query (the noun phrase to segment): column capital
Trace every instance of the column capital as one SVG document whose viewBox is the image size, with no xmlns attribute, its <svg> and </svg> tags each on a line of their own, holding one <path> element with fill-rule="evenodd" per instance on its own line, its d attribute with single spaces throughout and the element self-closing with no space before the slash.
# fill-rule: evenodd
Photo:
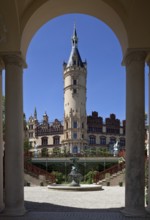
<svg viewBox="0 0 150 220">
<path fill-rule="evenodd" d="M 133 62 L 145 62 L 146 60 L 146 59 L 148 52 L 147 50 L 138 49 L 134 49 L 131 48 L 127 49 L 127 51 L 123 59 L 122 64 L 123 65 L 127 66 L 131 64 Z"/>
<path fill-rule="evenodd" d="M 8 53 L 7 51 L 7 53 L 3 53 L 1 56 L 3 60 L 5 66 L 10 65 L 16 65 L 23 68 L 26 68 L 27 66 L 25 61 L 21 54 L 21 52 L 12 52 Z"/>
<path fill-rule="evenodd" d="M 146 58 L 146 62 L 150 69 L 150 54 L 149 52 Z"/>
<path fill-rule="evenodd" d="M 4 63 L 2 58 L 0 56 L 0 70 L 1 72 L 4 68 Z"/>
</svg>

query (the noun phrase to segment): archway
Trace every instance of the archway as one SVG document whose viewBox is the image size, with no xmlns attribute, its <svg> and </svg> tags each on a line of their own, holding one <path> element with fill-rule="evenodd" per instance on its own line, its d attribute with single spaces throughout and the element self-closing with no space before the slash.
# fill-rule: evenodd
<svg viewBox="0 0 150 220">
<path fill-rule="evenodd" d="M 77 153 L 77 147 L 76 150 L 74 153 Z M 26 35 L 23 35 L 23 39 L 24 37 Z M 39 25 L 39 22 L 35 22 L 38 23 Z M 122 50 L 123 52 L 123 47 Z M 44 12 L 44 14 L 45 14 L 45 13 Z M 39 19 L 39 18 L 38 17 L 38 19 Z M 29 27 L 28 26 L 28 28 L 29 28 Z M 28 32 L 28 31 L 27 30 L 27 32 Z M 23 42 L 23 41 L 22 40 L 22 42 Z M 23 43 L 23 45 L 24 45 L 24 44 Z"/>
<path fill-rule="evenodd" d="M 25 71 L 24 78 L 24 84 L 26 87 L 26 92 L 28 89 L 28 101 L 30 108 L 30 114 L 33 108 L 38 106 L 37 110 L 38 114 L 38 119 L 43 112 L 39 114 L 39 109 L 41 108 L 43 101 L 42 99 L 45 99 L 44 104 L 48 103 L 46 108 L 44 108 L 50 117 L 51 123 L 52 121 L 53 113 L 56 119 L 58 116 L 57 109 L 61 109 L 64 104 L 59 105 L 59 99 L 63 98 L 58 96 L 57 91 L 60 85 L 59 83 L 62 79 L 62 60 L 67 61 L 71 47 L 71 38 L 73 30 L 74 18 L 76 18 L 76 28 L 79 40 L 78 48 L 81 55 L 82 60 L 87 59 L 88 72 L 86 80 L 90 82 L 87 86 L 87 93 L 89 90 L 90 84 L 95 86 L 91 90 L 98 89 L 91 96 L 87 95 L 87 101 L 96 100 L 101 103 L 98 109 L 92 102 L 92 106 L 90 109 L 100 110 L 100 114 L 104 116 L 100 109 L 100 107 L 105 99 L 109 104 L 113 100 L 117 99 L 117 95 L 120 91 L 120 95 L 124 101 L 125 94 L 121 95 L 121 90 L 125 90 L 124 86 L 125 82 L 125 74 L 121 73 L 123 68 L 121 67 L 115 71 L 113 67 L 117 64 L 120 65 L 121 57 L 121 51 L 120 46 L 112 30 L 102 22 L 95 18 L 90 16 L 78 14 L 69 14 L 53 19 L 42 27 L 34 37 L 27 53 L 27 58 L 30 71 Z M 118 113 L 112 109 L 113 104 L 110 104 L 107 111 L 105 107 L 105 111 Z M 104 90 L 106 94 L 105 88 L 110 91 L 108 97 L 105 98 Z M 105 86 L 104 88 L 101 82 L 104 75 L 105 77 Z M 54 71 L 52 66 L 57 63 L 57 70 Z M 111 95 L 115 90 L 119 91 L 112 98 Z M 91 77 L 89 81 L 89 75 L 90 75 L 97 79 L 93 82 Z M 83 56 L 82 46 L 84 43 L 85 51 Z M 38 98 L 40 100 L 40 104 L 34 104 Z M 118 106 L 122 105 L 123 112 L 125 111 L 125 107 L 122 103 Z M 109 61 L 114 59 L 116 62 L 109 63 Z M 36 57 L 38 57 L 39 62 L 35 62 Z M 28 74 L 28 84 L 25 80 Z M 61 94 L 63 94 L 63 87 L 61 87 Z M 32 63 L 34 63 L 34 68 L 31 69 Z M 34 81 L 34 90 L 31 89 Z M 104 32 L 106 41 L 104 44 Z M 46 81 L 46 75 L 50 76 Z M 103 87 L 99 93 L 99 87 Z M 104 49 L 102 45 L 105 45 L 106 51 Z M 40 74 L 41 80 L 38 84 Z M 35 76 L 30 80 L 31 75 Z M 45 89 L 43 89 L 43 84 L 45 84 Z M 31 51 L 36 51 L 36 54 L 35 54 Z M 109 79 L 111 74 L 112 76 L 111 80 Z M 95 34 L 99 40 L 97 41 Z M 88 55 L 92 53 L 92 57 Z M 92 113 L 88 111 L 88 115 Z M 72 153 L 80 153 L 76 151 Z M 55 84 L 54 79 L 57 85 L 53 86 Z M 61 115 L 61 120 L 64 118 Z M 110 66 L 109 70 L 106 68 Z M 121 79 L 117 76 L 123 77 Z M 35 97 L 33 94 L 35 90 Z M 56 108 L 54 113 L 54 106 Z M 114 50 L 115 52 L 115 59 L 114 56 Z M 59 61 L 57 62 L 57 56 Z M 91 69 L 91 63 L 93 63 Z M 44 96 L 41 96 L 42 92 Z M 44 67 L 48 66 L 47 69 Z M 117 80 L 117 78 L 122 80 Z M 55 60 L 52 58 L 55 57 Z M 57 108 L 55 105 L 56 102 Z M 97 51 L 97 53 L 93 52 Z M 29 55 L 30 59 L 28 59 Z M 98 137 L 97 138 L 98 143 Z"/>
<path fill-rule="evenodd" d="M 149 6 L 148 1 L 145 1 L 146 4 L 142 5 L 141 1 L 137 1 L 137 7 L 132 3 L 132 9 L 135 8 L 133 15 L 133 17 L 130 8 L 130 4 L 123 4 L 121 0 L 114 3 L 95 0 L 95 4 L 91 4 L 91 1 L 82 2 L 78 0 L 71 2 L 67 0 L 61 1 L 56 0 L 54 1 L 45 1 L 33 3 L 30 6 L 27 10 L 20 14 L 14 8 L 16 9 L 17 1 L 15 3 L 9 21 L 11 43 L 1 45 L 2 59 L 5 65 L 6 73 L 6 96 L 7 100 L 6 105 L 6 120 L 7 134 L 6 145 L 7 164 L 6 193 L 5 202 L 6 206 L 5 210 L 8 214 L 13 215 L 16 213 L 20 215 L 24 214 L 23 195 L 23 185 L 22 176 L 23 172 L 22 155 L 22 151 L 20 146 L 22 146 L 22 115 L 23 111 L 22 106 L 22 72 L 23 66 L 25 66 L 21 55 L 25 58 L 28 45 L 33 35 L 40 26 L 50 19 L 62 14 L 74 12 L 88 14 L 96 17 L 102 20 L 111 27 L 116 34 L 121 45 L 124 56 L 124 64 L 126 65 L 127 79 L 127 152 L 127 164 L 126 168 L 127 172 L 126 179 L 126 184 L 127 188 L 126 193 L 126 213 L 128 214 L 145 215 L 144 202 L 144 152 L 143 148 L 144 142 L 144 68 L 146 56 L 149 52 L 149 26 L 147 17 L 145 15 L 149 16 L 148 10 Z M 12 174 L 10 167 L 18 168 L 17 172 Z M 15 11 L 15 21 L 11 23 L 11 19 L 13 16 L 13 10 Z M 4 12 L 6 11 L 10 14 L 10 6 L 9 11 L 4 6 Z M 16 199 L 13 192 L 17 191 L 18 193 Z M 17 125 L 14 130 L 14 124 L 18 124 Z M 16 29 L 17 29 L 16 39 L 15 37 Z M 14 23 L 19 25 L 13 26 Z M 130 44 L 128 44 L 128 40 L 130 40 Z M 17 20 L 18 16 L 20 20 Z M 17 74 L 11 74 L 12 72 Z M 14 175 L 17 179 L 15 180 Z"/>
<path fill-rule="evenodd" d="M 47 2 L 39 7 L 35 8 L 31 7 L 30 13 L 24 15 L 23 20 L 22 31 L 21 46 L 21 50 L 25 58 L 26 56 L 26 52 L 29 44 L 35 32 L 44 24 L 48 21 L 55 17 L 65 14 L 72 13 L 80 13 L 90 15 L 96 17 L 96 18 L 101 20 L 105 23 L 113 30 L 117 37 L 120 43 L 122 49 L 123 55 L 128 47 L 128 38 L 125 26 L 122 20 L 113 8 L 112 8 L 107 4 L 101 1 L 101 2 L 96 1 L 99 4 L 92 4 L 92 7 L 89 0 L 85 2 L 78 2 L 75 4 L 70 3 L 66 2 L 67 4 L 63 3 L 63 4 L 62 8 L 61 6 L 57 7 L 57 3 L 51 2 Z M 124 14 L 124 10 L 122 6 L 121 11 L 122 15 Z M 51 10 L 54 6 L 55 10 Z"/>
</svg>

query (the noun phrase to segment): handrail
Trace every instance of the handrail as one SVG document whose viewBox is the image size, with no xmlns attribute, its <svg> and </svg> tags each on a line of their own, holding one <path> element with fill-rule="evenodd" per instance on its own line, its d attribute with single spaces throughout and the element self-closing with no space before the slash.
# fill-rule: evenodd
<svg viewBox="0 0 150 220">
<path fill-rule="evenodd" d="M 45 170 L 38 167 L 32 164 L 27 161 L 25 161 L 24 164 L 24 169 L 28 171 L 26 172 L 28 172 L 37 177 L 39 177 L 39 175 L 44 175 L 46 179 L 47 180 L 51 183 L 54 183 L 55 181 L 55 176 L 52 174 L 46 171 Z"/>
<path fill-rule="evenodd" d="M 93 178 L 95 183 L 96 183 L 101 180 L 104 179 L 105 179 L 105 177 L 106 173 L 110 173 L 108 174 L 112 175 L 118 172 L 123 170 L 125 167 L 125 162 L 120 162 L 122 163 L 118 163 L 118 164 L 111 167 L 101 172 L 96 172 L 96 173 Z"/>
</svg>

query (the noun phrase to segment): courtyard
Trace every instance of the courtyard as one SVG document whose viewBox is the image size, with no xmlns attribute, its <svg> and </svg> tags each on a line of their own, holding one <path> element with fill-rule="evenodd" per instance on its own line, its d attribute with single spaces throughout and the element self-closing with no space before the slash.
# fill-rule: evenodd
<svg viewBox="0 0 150 220">
<path fill-rule="evenodd" d="M 56 220 L 85 220 L 83 219 L 90 220 L 96 220 L 100 219 L 105 220 L 134 220 L 149 219 L 150 216 L 142 217 L 125 217 L 121 212 L 125 206 L 124 202 L 125 192 L 125 187 L 118 187 L 120 186 L 113 187 L 109 186 L 109 187 L 104 186 L 103 190 L 97 191 L 80 192 L 78 191 L 70 192 L 72 191 L 63 191 L 51 190 L 46 187 L 24 187 L 25 197 L 25 205 L 27 212 L 25 216 L 19 217 L 16 216 L 14 217 L 1 216 L 0 219 L 5 220 L 12 220 L 10 219 L 17 220 L 49 220 L 47 219 Z"/>
<path fill-rule="evenodd" d="M 124 187 L 103 187 L 103 190 L 97 191 L 86 191 L 81 192 L 77 191 L 64 191 L 48 189 L 47 187 L 25 187 L 25 195 L 26 207 L 35 211 L 39 210 L 44 211 L 58 211 L 56 212 L 63 211 L 84 211 L 85 209 L 89 209 L 89 211 L 95 211 L 99 209 L 119 208 L 124 207 L 125 189 Z M 42 206 L 45 202 L 45 206 L 42 207 Z M 33 202 L 33 207 L 32 205 Z"/>
</svg>

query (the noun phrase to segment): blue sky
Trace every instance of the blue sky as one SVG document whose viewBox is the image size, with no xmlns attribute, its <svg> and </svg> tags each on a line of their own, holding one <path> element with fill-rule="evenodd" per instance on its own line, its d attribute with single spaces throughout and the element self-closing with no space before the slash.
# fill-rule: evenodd
<svg viewBox="0 0 150 220">
<path fill-rule="evenodd" d="M 63 99 L 63 62 L 68 61 L 71 50 L 71 39 L 73 31 L 74 23 L 76 23 L 77 32 L 79 40 L 78 46 L 81 57 L 83 61 L 86 59 L 88 72 L 87 79 L 87 115 L 90 115 L 92 111 L 98 111 L 99 115 L 105 118 L 109 116 L 111 113 L 115 113 L 117 117 L 122 120 L 125 119 L 125 67 L 121 66 L 122 56 L 121 47 L 117 38 L 113 31 L 105 24 L 101 21 L 93 17 L 79 14 L 69 14 L 55 18 L 44 25 L 39 30 L 34 36 L 31 41 L 27 52 L 27 60 L 28 68 L 24 70 L 24 110 L 27 120 L 32 113 L 33 116 L 34 109 L 36 106 L 39 120 L 41 120 L 45 111 L 49 116 L 49 121 L 52 121 L 56 118 L 63 121 L 64 110 Z"/>
</svg>

